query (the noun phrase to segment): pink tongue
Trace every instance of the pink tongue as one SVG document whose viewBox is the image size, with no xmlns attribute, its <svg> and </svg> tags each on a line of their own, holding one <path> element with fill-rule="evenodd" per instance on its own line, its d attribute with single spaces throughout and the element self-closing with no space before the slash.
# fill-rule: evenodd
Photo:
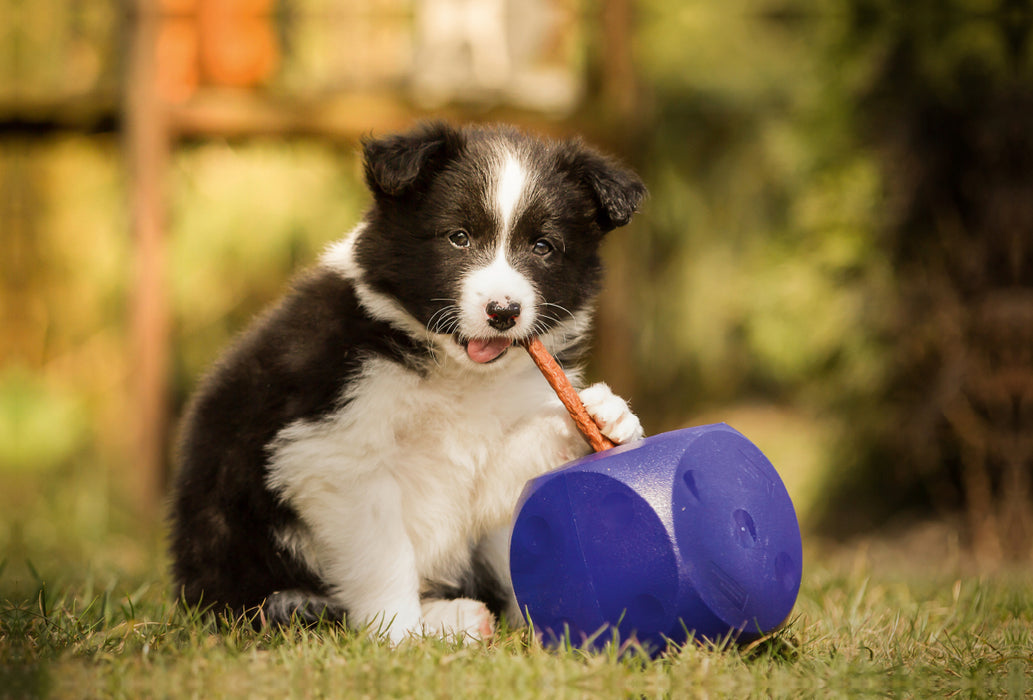
<svg viewBox="0 0 1033 700">
<path fill-rule="evenodd" d="M 484 339 L 471 339 L 467 345 L 467 351 L 469 358 L 478 363 L 486 363 L 495 359 L 503 353 L 512 343 L 511 339 L 500 337 L 486 340 Z"/>
</svg>

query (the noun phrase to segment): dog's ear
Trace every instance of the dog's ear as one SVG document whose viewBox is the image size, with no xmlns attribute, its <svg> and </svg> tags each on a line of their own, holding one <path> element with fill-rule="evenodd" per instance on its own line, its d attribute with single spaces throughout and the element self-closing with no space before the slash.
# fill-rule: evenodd
<svg viewBox="0 0 1033 700">
<path fill-rule="evenodd" d="M 400 196 L 425 181 L 428 175 L 457 154 L 462 146 L 462 135 L 454 128 L 442 122 L 433 122 L 422 125 L 407 133 L 389 136 L 380 139 L 364 138 L 362 142 L 366 183 L 375 195 Z"/>
<path fill-rule="evenodd" d="M 625 225 L 629 222 L 648 193 L 644 184 L 636 174 L 615 161 L 587 147 L 579 139 L 565 143 L 560 156 L 561 161 L 575 178 L 588 185 L 598 205 L 597 223 L 604 232 Z"/>
</svg>

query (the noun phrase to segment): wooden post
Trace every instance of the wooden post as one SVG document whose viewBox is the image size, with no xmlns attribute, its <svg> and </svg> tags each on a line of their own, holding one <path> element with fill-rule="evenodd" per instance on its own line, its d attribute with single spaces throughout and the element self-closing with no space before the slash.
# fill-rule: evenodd
<svg viewBox="0 0 1033 700">
<path fill-rule="evenodd" d="M 601 5 L 601 42 L 598 59 L 601 63 L 602 72 L 601 97 L 604 106 L 624 134 L 631 127 L 637 127 L 642 112 L 632 44 L 635 26 L 634 7 L 632 0 L 602 0 Z"/>
<path fill-rule="evenodd" d="M 133 453 L 130 477 L 131 494 L 141 513 L 151 515 L 160 507 L 166 472 L 167 453 L 168 385 L 170 318 L 166 281 L 166 251 L 164 189 L 170 146 L 170 136 L 166 114 L 158 94 L 156 47 L 159 17 L 158 3 L 153 0 L 128 0 L 130 49 L 124 106 L 125 124 L 124 134 L 127 163 L 133 244 L 135 253 L 131 305 L 132 360 L 131 364 Z"/>
<path fill-rule="evenodd" d="M 642 109 L 639 103 L 639 88 L 635 68 L 633 50 L 634 10 L 632 0 L 601 0 L 594 61 L 598 61 L 598 112 L 606 131 L 608 144 L 620 153 L 630 153 L 637 144 Z M 596 320 L 597 351 L 594 358 L 596 373 L 610 384 L 618 394 L 634 398 L 641 374 L 637 366 L 636 334 L 632 297 L 636 243 L 627 232 L 620 231 L 608 237 L 604 248 L 607 271 L 606 283 L 599 298 Z"/>
</svg>

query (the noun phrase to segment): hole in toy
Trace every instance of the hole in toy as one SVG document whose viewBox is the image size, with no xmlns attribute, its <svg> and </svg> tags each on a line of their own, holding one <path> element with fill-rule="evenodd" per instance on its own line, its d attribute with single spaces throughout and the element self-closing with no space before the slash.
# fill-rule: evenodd
<svg viewBox="0 0 1033 700">
<path fill-rule="evenodd" d="M 692 496 L 698 501 L 700 500 L 699 488 L 697 482 L 696 483 L 695 471 L 690 469 L 690 470 L 685 471 L 682 477 L 685 484 Z"/>
<path fill-rule="evenodd" d="M 747 511 L 740 509 L 733 511 L 733 520 L 735 524 L 735 536 L 739 545 L 744 548 L 753 548 L 757 543 L 757 537 L 756 528 L 753 519 Z"/>
</svg>

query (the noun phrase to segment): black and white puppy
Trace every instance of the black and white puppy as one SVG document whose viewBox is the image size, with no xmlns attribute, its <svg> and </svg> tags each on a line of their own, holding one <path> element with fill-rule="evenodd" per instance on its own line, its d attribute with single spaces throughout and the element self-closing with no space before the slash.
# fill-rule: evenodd
<svg viewBox="0 0 1033 700">
<path fill-rule="evenodd" d="M 393 642 L 419 633 L 482 638 L 493 631 L 493 613 L 521 620 L 508 575 L 508 532 L 513 510 L 525 481 L 589 451 L 561 405 L 526 354 L 513 346 L 535 335 L 569 368 L 583 350 L 602 273 L 598 250 L 605 233 L 628 222 L 647 191 L 637 176 L 577 141 L 546 142 L 507 128 L 456 128 L 435 122 L 401 135 L 364 141 L 365 175 L 374 200 L 362 223 L 326 251 L 316 267 L 296 281 L 291 292 L 243 334 L 205 379 L 184 419 L 173 503 L 171 552 L 175 582 L 185 601 L 273 622 L 329 617 L 386 634 Z M 580 392 L 590 412 L 610 439 L 621 443 L 642 437 L 639 421 L 603 383 Z"/>
</svg>

